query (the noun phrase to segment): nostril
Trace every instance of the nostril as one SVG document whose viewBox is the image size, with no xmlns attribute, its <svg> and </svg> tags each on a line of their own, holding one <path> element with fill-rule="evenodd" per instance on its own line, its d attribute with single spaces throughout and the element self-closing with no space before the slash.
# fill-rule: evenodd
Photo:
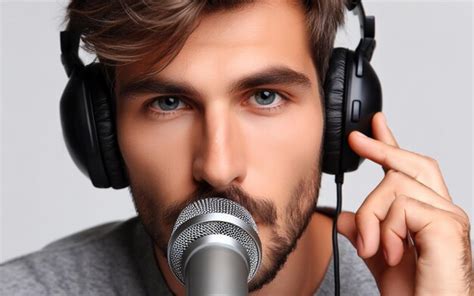
<svg viewBox="0 0 474 296">
<path fill-rule="evenodd" d="M 207 183 L 211 187 L 217 190 L 227 188 L 231 184 L 237 179 L 239 178 L 239 172 L 233 168 L 229 166 L 223 166 L 225 165 L 217 166 L 208 166 L 204 165 L 201 170 L 197 170 L 197 172 L 195 176 L 197 181 Z"/>
</svg>

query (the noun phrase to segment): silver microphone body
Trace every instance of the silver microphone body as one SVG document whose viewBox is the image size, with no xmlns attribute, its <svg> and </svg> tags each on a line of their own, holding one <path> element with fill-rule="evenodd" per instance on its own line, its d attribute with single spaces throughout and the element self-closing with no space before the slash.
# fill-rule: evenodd
<svg viewBox="0 0 474 296">
<path fill-rule="evenodd" d="M 261 261 L 261 243 L 259 239 L 255 222 L 248 211 L 239 204 L 224 198 L 205 198 L 190 204 L 181 212 L 175 224 L 168 246 L 168 263 L 176 278 L 186 286 L 186 295 L 194 296 L 215 295 L 232 295 L 239 296 L 248 294 L 248 282 L 255 276 Z"/>
</svg>

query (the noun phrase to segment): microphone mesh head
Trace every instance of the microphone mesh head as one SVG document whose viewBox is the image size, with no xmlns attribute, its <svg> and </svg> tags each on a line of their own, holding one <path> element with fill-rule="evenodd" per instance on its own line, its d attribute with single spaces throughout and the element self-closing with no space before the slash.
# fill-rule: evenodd
<svg viewBox="0 0 474 296">
<path fill-rule="evenodd" d="M 245 250 L 250 260 L 249 264 L 250 268 L 248 282 L 252 279 L 256 272 L 261 259 L 260 246 L 260 242 L 255 240 L 248 232 L 238 225 L 229 222 L 213 220 L 194 223 L 183 229 L 177 235 L 175 239 L 171 239 L 168 246 L 168 258 L 169 264 L 176 277 L 184 283 L 183 256 L 186 250 L 193 242 L 202 237 L 215 234 L 225 235 L 237 241 Z M 198 216 L 205 216 L 206 214 L 219 213 L 228 214 L 238 218 L 257 233 L 257 229 L 256 224 L 251 215 L 245 208 L 237 203 L 224 198 L 207 198 L 195 201 L 182 210 L 175 223 L 171 237 L 175 237 L 175 233 L 182 224 L 191 219 Z"/>
</svg>

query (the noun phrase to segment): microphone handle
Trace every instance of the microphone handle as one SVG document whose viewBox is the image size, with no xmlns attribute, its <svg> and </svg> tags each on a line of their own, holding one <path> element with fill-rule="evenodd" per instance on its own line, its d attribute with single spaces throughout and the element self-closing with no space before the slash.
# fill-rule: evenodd
<svg viewBox="0 0 474 296">
<path fill-rule="evenodd" d="M 203 296 L 220 295 L 243 296 L 248 295 L 247 277 L 249 273 L 249 268 L 242 255 L 225 245 L 219 244 L 211 244 L 196 250 L 189 257 L 185 266 L 185 283 L 187 296 Z"/>
</svg>

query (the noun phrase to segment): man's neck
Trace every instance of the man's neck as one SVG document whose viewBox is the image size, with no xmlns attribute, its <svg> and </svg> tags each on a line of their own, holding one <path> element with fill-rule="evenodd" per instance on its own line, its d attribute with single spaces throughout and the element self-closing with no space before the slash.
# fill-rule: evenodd
<svg viewBox="0 0 474 296">
<path fill-rule="evenodd" d="M 315 213 L 312 218 L 303 234 L 299 240 L 295 249 L 289 256 L 285 264 L 272 281 L 254 293 L 250 293 L 250 295 L 312 295 L 318 288 L 321 284 L 329 264 L 332 253 L 332 243 L 331 238 L 332 222 L 331 218 L 319 213 Z M 164 257 L 159 254 L 155 251 L 159 267 L 168 286 L 174 294 L 180 296 L 185 294 L 185 289 L 175 278 L 172 274 Z"/>
</svg>

